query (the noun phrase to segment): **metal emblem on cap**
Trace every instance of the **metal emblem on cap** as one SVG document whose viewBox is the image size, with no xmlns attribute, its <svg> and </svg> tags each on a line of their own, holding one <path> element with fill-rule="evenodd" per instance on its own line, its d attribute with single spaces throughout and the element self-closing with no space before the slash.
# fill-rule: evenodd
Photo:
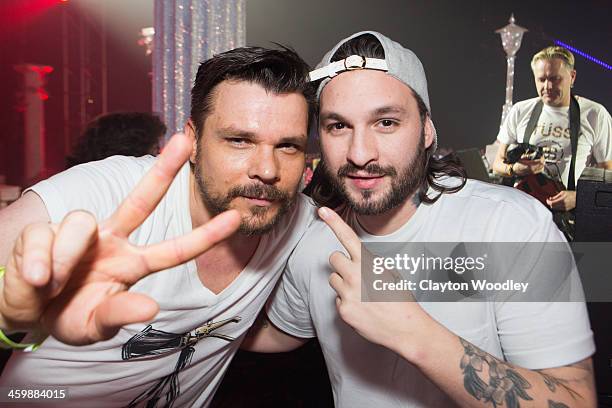
<svg viewBox="0 0 612 408">
<path fill-rule="evenodd" d="M 366 66 L 366 61 L 365 57 L 357 55 L 352 55 L 344 59 L 344 66 L 346 70 L 349 70 L 362 69 Z"/>
<path fill-rule="evenodd" d="M 357 55 L 352 55 L 342 60 L 336 61 L 320 68 L 309 72 L 310 81 L 315 81 L 326 77 L 331 78 L 342 72 L 360 69 L 369 69 L 385 71 L 389 69 L 385 60 L 384 59 L 370 58 Z"/>
</svg>

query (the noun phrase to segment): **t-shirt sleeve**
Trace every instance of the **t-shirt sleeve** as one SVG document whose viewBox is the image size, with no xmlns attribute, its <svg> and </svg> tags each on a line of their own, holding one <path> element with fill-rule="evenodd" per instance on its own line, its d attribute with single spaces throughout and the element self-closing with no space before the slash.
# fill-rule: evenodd
<svg viewBox="0 0 612 408">
<path fill-rule="evenodd" d="M 515 104 L 511 109 L 503 123 L 498 133 L 497 140 L 501 143 L 508 145 L 517 143 L 517 137 L 516 133 L 517 129 L 519 112 L 519 107 Z"/>
<path fill-rule="evenodd" d="M 104 160 L 83 164 L 71 168 L 39 183 L 26 190 L 35 192 L 42 200 L 45 205 L 53 223 L 59 223 L 68 212 L 75 210 L 85 210 L 94 214 L 99 221 L 109 217 L 133 188 L 145 172 L 153 164 L 154 158 L 146 158 L 136 159 L 128 157 L 115 156 Z"/>
<path fill-rule="evenodd" d="M 609 112 L 601 105 L 597 118 L 598 123 L 593 127 L 595 130 L 595 137 L 593 149 L 593 156 L 598 163 L 600 163 L 612 160 L 612 118 Z"/>
<path fill-rule="evenodd" d="M 292 260 L 290 259 L 280 280 L 270 298 L 266 307 L 267 316 L 274 325 L 283 331 L 296 337 L 305 338 L 317 337 L 315 331 L 308 306 L 307 293 L 304 286 L 294 278 L 301 275 L 294 274 L 295 265 L 292 265 Z"/>
<path fill-rule="evenodd" d="M 595 347 L 585 304 L 580 302 L 563 302 L 541 303 L 508 302 L 497 310 L 498 314 L 497 322 L 499 335 L 506 359 L 513 364 L 530 369 L 541 369 L 564 366 L 590 357 L 595 352 Z"/>
<path fill-rule="evenodd" d="M 530 369 L 543 369 L 564 366 L 590 357 L 596 351 L 585 302 L 575 300 L 583 299 L 582 287 L 575 264 L 569 259 L 568 275 L 560 281 L 556 282 L 545 276 L 532 276 L 527 279 L 531 284 L 549 286 L 556 285 L 556 301 L 533 299 L 528 302 L 522 301 L 496 303 L 496 315 L 498 334 L 505 358 L 512 363 Z M 555 251 L 565 246 L 564 239 L 552 221 L 548 217 L 538 225 L 531 239 L 531 245 L 540 246 L 544 243 L 553 243 L 548 247 Z M 540 272 L 555 273 L 564 267 L 553 267 L 554 271 L 543 268 L 536 268 Z M 560 265 L 568 263 L 566 259 L 552 262 Z M 564 281 L 561 287 L 557 284 Z"/>
</svg>

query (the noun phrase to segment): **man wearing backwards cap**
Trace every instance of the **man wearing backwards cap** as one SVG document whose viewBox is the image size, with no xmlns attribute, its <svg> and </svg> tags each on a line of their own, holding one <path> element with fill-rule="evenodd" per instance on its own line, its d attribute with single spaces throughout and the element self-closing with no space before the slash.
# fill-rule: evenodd
<svg viewBox="0 0 612 408">
<path fill-rule="evenodd" d="M 328 53 L 310 77 L 314 80 L 323 79 L 319 86 L 319 127 L 324 176 L 312 190 L 313 197 L 322 207 L 319 212 L 321 220 L 310 227 L 293 254 L 266 312 L 275 327 L 264 324 L 259 332 L 254 332 L 243 345 L 261 351 L 287 350 L 311 337 L 319 337 L 328 368 L 337 407 L 375 407 L 511 406 L 595 406 L 591 356 L 595 349 L 584 303 L 456 302 L 361 302 L 361 260 L 369 254 L 361 249 L 361 241 L 376 242 L 545 242 L 564 241 L 546 209 L 536 201 L 508 188 L 464 179 L 452 162 L 435 159 L 436 137 L 430 114 L 426 81 L 422 65 L 414 53 L 378 33 L 362 31 L 342 41 Z M 344 202 L 337 214 L 331 209 Z"/>
</svg>

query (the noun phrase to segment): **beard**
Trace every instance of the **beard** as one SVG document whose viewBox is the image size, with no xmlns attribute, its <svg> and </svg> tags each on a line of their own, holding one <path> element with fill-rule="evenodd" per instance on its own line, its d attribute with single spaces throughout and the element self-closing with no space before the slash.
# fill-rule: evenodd
<svg viewBox="0 0 612 408">
<path fill-rule="evenodd" d="M 224 195 L 213 193 L 212 189 L 208 180 L 202 174 L 200 163 L 200 151 L 199 146 L 196 157 L 196 162 L 194 166 L 194 176 L 199 195 L 202 201 L 211 215 L 215 216 L 230 209 L 232 200 L 239 197 L 254 197 L 277 202 L 280 206 L 276 212 L 268 220 L 268 214 L 275 210 L 270 207 L 253 206 L 249 208 L 250 214 L 246 215 L 243 214 L 238 232 L 247 236 L 260 235 L 268 232 L 277 224 L 284 214 L 288 212 L 293 205 L 295 193 L 291 195 L 289 192 L 281 190 L 274 186 L 266 184 L 251 184 L 234 186 Z"/>
<path fill-rule="evenodd" d="M 410 197 L 418 192 L 427 175 L 428 158 L 424 144 L 424 132 L 422 132 L 415 156 L 404 168 L 399 171 L 392 166 L 382 166 L 372 163 L 363 167 L 359 167 L 351 163 L 347 163 L 340 167 L 335 174 L 325 165 L 325 159 L 321 164 L 335 194 L 339 194 L 353 211 L 359 215 L 379 215 L 385 213 L 402 204 Z M 390 187 L 378 198 L 374 198 L 374 191 L 370 189 L 363 189 L 358 193 L 360 197 L 356 198 L 348 191 L 346 179 L 348 175 L 358 171 L 365 172 L 369 175 L 376 176 L 388 176 L 391 180 Z"/>
</svg>

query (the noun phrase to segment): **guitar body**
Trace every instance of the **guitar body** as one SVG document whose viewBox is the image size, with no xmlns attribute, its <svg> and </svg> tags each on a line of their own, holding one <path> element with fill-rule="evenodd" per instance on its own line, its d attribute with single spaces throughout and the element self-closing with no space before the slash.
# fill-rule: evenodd
<svg viewBox="0 0 612 408">
<path fill-rule="evenodd" d="M 537 199 L 545 206 L 549 208 L 545 200 L 566 189 L 560 181 L 554 180 L 542 173 L 538 173 L 522 177 L 515 183 L 514 187 L 523 191 Z M 573 241 L 575 230 L 575 219 L 573 211 L 553 211 L 553 220 L 557 226 L 569 241 Z"/>
<path fill-rule="evenodd" d="M 565 188 L 562 183 L 547 176 L 542 173 L 538 173 L 522 177 L 515 183 L 514 187 L 522 191 L 523 191 L 539 200 L 542 204 L 548 207 L 546 200 L 564 190 Z"/>
</svg>

